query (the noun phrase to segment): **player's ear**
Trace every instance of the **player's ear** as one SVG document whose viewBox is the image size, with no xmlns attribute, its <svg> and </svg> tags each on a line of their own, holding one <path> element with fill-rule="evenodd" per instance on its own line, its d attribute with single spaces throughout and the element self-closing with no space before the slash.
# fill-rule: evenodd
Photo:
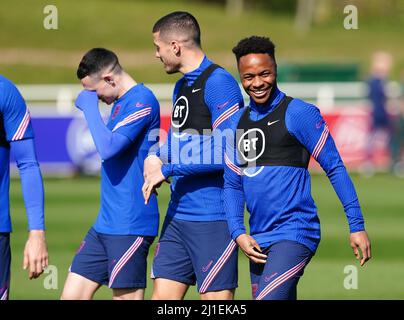
<svg viewBox="0 0 404 320">
<path fill-rule="evenodd" d="M 178 42 L 176 41 L 172 41 L 171 44 L 171 48 L 173 53 L 177 56 L 179 56 L 181 52 L 181 48 Z"/>
<path fill-rule="evenodd" d="M 105 74 L 107 75 L 103 75 L 103 80 L 110 85 L 114 87 L 115 87 L 116 84 L 113 76 L 111 75 L 113 74 Z"/>
</svg>

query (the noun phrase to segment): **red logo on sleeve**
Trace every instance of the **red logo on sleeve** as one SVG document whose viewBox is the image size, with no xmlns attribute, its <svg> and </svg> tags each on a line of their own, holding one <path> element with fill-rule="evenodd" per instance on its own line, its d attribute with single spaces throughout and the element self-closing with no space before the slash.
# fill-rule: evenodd
<svg viewBox="0 0 404 320">
<path fill-rule="evenodd" d="M 115 108 L 115 109 L 111 117 L 113 119 L 115 119 L 119 112 L 121 107 L 121 105 L 117 105 Z"/>
</svg>

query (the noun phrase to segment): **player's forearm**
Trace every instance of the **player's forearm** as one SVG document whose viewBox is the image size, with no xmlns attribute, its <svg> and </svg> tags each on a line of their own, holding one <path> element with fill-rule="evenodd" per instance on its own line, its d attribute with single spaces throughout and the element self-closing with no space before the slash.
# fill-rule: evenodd
<svg viewBox="0 0 404 320">
<path fill-rule="evenodd" d="M 21 180 L 22 189 L 27 216 L 28 222 L 29 230 L 45 230 L 44 215 L 44 192 L 41 173 L 37 162 L 24 162 L 18 164 Z"/>
<path fill-rule="evenodd" d="M 351 233 L 365 230 L 364 221 L 356 191 L 346 169 L 343 165 L 340 165 L 335 167 L 327 173 L 327 175 L 333 187 L 343 206 L 348 222 Z"/>
<path fill-rule="evenodd" d="M 126 148 L 129 143 L 129 139 L 117 133 L 110 131 L 106 126 L 98 110 L 99 109 L 86 109 L 84 113 L 92 136 L 98 152 L 103 160 L 107 160 L 113 157 Z"/>
<path fill-rule="evenodd" d="M 239 167 L 234 164 L 228 154 L 234 154 L 234 149 L 229 148 L 227 153 L 225 155 L 224 178 L 224 188 L 223 192 L 224 208 L 230 234 L 234 241 L 239 235 L 247 233 L 244 224 L 244 214 L 245 198 L 242 183 L 241 174 L 240 176 L 241 171 Z"/>
<path fill-rule="evenodd" d="M 339 199 L 343 206 L 348 222 L 351 233 L 364 230 L 364 223 L 358 198 L 353 184 L 346 169 L 334 142 L 331 136 L 329 135 L 322 150 L 319 154 L 317 160 L 327 175 Z"/>
<path fill-rule="evenodd" d="M 171 176 L 185 176 L 200 175 L 216 173 L 220 176 L 223 172 L 223 164 L 189 164 L 185 165 L 177 164 L 163 164 L 162 171 L 163 175 L 167 178 Z"/>
<path fill-rule="evenodd" d="M 11 149 L 13 152 L 20 174 L 23 195 L 27 214 L 29 229 L 32 230 L 44 230 L 45 227 L 44 222 L 44 192 L 41 173 L 39 167 L 36 157 L 35 151 L 35 147 L 33 139 L 25 139 L 11 142 Z"/>
<path fill-rule="evenodd" d="M 244 196 L 243 191 L 225 186 L 224 191 L 224 207 L 229 230 L 231 236 L 234 241 L 240 235 L 246 233 L 246 229 L 244 225 Z"/>
<path fill-rule="evenodd" d="M 228 225 L 229 231 L 232 238 L 234 241 L 239 235 L 247 233 L 244 224 L 244 213 L 245 199 L 244 192 L 242 186 L 241 176 L 232 170 L 237 167 L 228 161 L 227 161 L 225 166 L 224 177 L 224 188 L 223 192 L 224 208 Z"/>
</svg>

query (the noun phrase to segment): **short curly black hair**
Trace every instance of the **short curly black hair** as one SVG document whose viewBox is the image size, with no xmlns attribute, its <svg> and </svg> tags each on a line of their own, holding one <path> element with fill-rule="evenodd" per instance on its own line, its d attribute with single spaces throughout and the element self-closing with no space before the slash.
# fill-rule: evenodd
<svg viewBox="0 0 404 320">
<path fill-rule="evenodd" d="M 238 63 L 241 57 L 253 53 L 265 53 L 272 57 L 275 61 L 275 46 L 273 42 L 268 37 L 252 36 L 251 37 L 245 38 L 239 41 L 238 43 L 232 50 L 235 55 Z"/>
</svg>

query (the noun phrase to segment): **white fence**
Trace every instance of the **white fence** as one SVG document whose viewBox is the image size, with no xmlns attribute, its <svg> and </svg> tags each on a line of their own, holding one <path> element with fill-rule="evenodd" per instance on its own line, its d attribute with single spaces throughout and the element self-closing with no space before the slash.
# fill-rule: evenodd
<svg viewBox="0 0 404 320">
<path fill-rule="evenodd" d="M 46 175 L 70 175 L 82 172 L 94 174 L 98 173 L 101 162 L 95 148 L 90 132 L 82 115 L 74 106 L 74 101 L 77 95 L 82 89 L 82 85 L 59 84 L 61 85 L 18 85 L 30 109 L 35 126 L 38 160 L 41 164 L 41 168 Z M 320 108 L 332 132 L 335 141 L 346 164 L 350 170 L 356 170 L 366 159 L 366 148 L 369 123 L 369 104 L 367 100 L 367 87 L 365 82 L 350 82 L 348 83 L 280 83 L 279 87 L 290 96 L 314 103 Z M 161 114 L 165 118 L 164 125 L 167 126 L 171 107 L 173 84 L 147 84 L 153 91 L 159 100 L 162 110 Z M 379 160 L 379 169 L 387 168 L 389 161 L 388 155 L 384 147 L 376 154 Z M 388 85 L 388 96 L 393 99 L 400 97 L 400 86 L 393 82 Z M 102 104 L 101 109 L 106 119 L 110 112 L 110 108 Z M 12 172 L 16 172 L 15 165 L 12 165 Z M 247 102 L 249 98 L 244 94 Z"/>
<path fill-rule="evenodd" d="M 322 109 L 331 109 L 338 105 L 340 101 L 350 101 L 349 106 L 355 106 L 357 102 L 363 101 L 367 95 L 367 87 L 365 82 L 333 82 L 311 83 L 296 83 L 290 82 L 279 84 L 280 89 L 289 95 L 298 98 L 314 103 Z M 74 104 L 74 100 L 77 95 L 82 89 L 82 85 L 62 84 L 53 85 L 47 84 L 41 85 L 18 85 L 21 92 L 30 108 L 33 113 L 56 113 L 62 115 L 70 114 L 75 111 Z M 173 84 L 146 84 L 156 95 L 160 102 L 163 113 L 168 113 L 171 107 Z M 401 93 L 399 84 L 395 82 L 389 82 L 387 89 L 389 97 L 394 99 L 399 97 Z M 246 101 L 249 100 L 242 89 Z"/>
</svg>

